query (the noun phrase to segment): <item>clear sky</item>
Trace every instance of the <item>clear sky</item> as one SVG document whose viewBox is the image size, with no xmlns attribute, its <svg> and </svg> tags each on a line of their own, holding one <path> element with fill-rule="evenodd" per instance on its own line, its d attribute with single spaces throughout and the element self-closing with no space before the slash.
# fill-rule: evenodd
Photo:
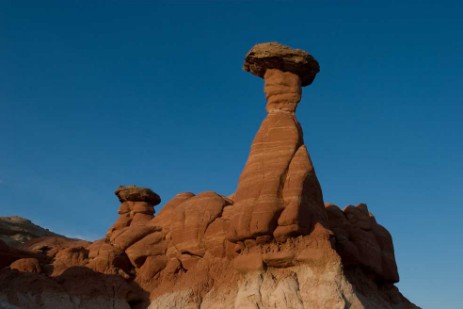
<svg viewBox="0 0 463 309">
<path fill-rule="evenodd" d="M 113 192 L 120 183 L 151 187 L 164 200 L 158 209 L 178 192 L 190 191 L 195 193 L 212 190 L 227 195 L 234 191 L 254 136 L 265 115 L 264 81 L 241 70 L 244 55 L 257 42 L 275 41 L 308 51 L 320 62 L 321 70 L 314 83 L 305 89 L 297 113 L 327 201 L 342 206 L 364 202 L 393 236 L 401 279 L 399 286 L 404 294 L 423 308 L 462 308 L 463 208 L 463 93 L 463 5 L 458 1 L 349 1 L 209 1 L 205 2 L 109 1 L 16 1 L 2 0 L 0 9 L 0 215 L 19 215 L 59 233 L 93 240 L 101 237 L 117 217 L 118 202 Z"/>
</svg>

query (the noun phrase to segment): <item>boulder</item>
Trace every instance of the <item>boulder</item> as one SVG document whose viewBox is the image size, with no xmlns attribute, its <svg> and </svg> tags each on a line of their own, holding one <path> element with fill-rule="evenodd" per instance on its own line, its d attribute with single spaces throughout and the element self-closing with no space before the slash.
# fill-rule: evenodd
<svg viewBox="0 0 463 309">
<path fill-rule="evenodd" d="M 190 198 L 177 206 L 172 220 L 171 233 L 172 243 L 180 253 L 186 253 L 201 256 L 205 255 L 206 249 L 204 236 L 207 228 L 214 220 L 220 216 L 224 207 L 228 203 L 219 195 L 212 192 L 205 192 Z"/>
<path fill-rule="evenodd" d="M 292 72 L 300 77 L 302 86 L 306 86 L 311 84 L 320 69 L 318 62 L 308 53 L 299 49 L 294 49 L 276 42 L 270 42 L 257 44 L 249 51 L 245 58 L 243 69 L 255 75 L 263 78 L 268 69 L 277 69 L 284 72 Z"/>
<path fill-rule="evenodd" d="M 139 202 L 146 202 L 153 206 L 158 205 L 161 201 L 160 196 L 151 190 L 152 189 L 133 186 L 121 186 L 116 189 L 115 193 L 119 199 L 121 203 L 128 201 Z"/>
</svg>

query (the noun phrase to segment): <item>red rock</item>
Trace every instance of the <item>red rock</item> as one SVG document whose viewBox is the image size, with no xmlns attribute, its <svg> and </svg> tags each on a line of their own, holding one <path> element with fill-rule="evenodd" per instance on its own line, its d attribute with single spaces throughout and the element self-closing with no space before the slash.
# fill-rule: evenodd
<svg viewBox="0 0 463 309">
<path fill-rule="evenodd" d="M 72 267 L 79 266 L 83 266 L 87 264 L 88 260 L 88 250 L 83 247 L 68 247 L 70 248 L 65 248 L 61 250 L 56 254 L 52 264 L 53 265 L 52 276 L 56 276 L 60 275 L 68 269 Z"/>
<path fill-rule="evenodd" d="M 116 222 L 110 228 L 107 232 L 106 235 L 109 239 L 111 236 L 114 232 L 122 229 L 129 226 L 132 220 L 132 215 L 131 217 L 130 213 L 128 213 L 120 215 Z"/>
<path fill-rule="evenodd" d="M 289 267 L 294 265 L 295 252 L 290 250 L 284 250 L 286 251 L 273 252 L 265 253 L 262 257 L 265 264 L 270 267 L 275 267 L 282 268 Z"/>
<path fill-rule="evenodd" d="M 165 273 L 168 275 L 170 275 L 174 274 L 180 270 L 182 266 L 181 267 L 181 262 L 176 258 L 171 258 L 167 263 L 163 271 Z"/>
<path fill-rule="evenodd" d="M 205 192 L 186 200 L 177 206 L 174 215 L 172 222 L 171 231 L 172 243 L 180 253 L 187 253 L 200 256 L 205 255 L 206 247 L 204 241 L 204 236 L 207 228 L 222 212 L 223 207 L 226 205 L 226 201 L 220 196 L 212 192 Z"/>
<path fill-rule="evenodd" d="M 172 219 L 173 220 L 176 209 L 180 204 L 196 195 L 192 193 L 188 192 L 183 192 L 185 193 L 180 193 L 176 195 L 173 199 L 166 203 L 159 213 L 147 224 L 150 226 L 160 226 L 165 228 L 169 228 L 172 224 Z"/>
<path fill-rule="evenodd" d="M 138 272 L 142 280 L 148 281 L 151 280 L 160 272 L 166 267 L 168 260 L 165 256 L 150 256 L 148 257 L 147 257 L 145 262 Z"/>
<path fill-rule="evenodd" d="M 301 97 L 301 85 L 310 83 L 318 70 L 318 64 L 306 53 L 276 44 L 265 44 L 254 47 L 249 53 L 245 62 L 245 69 L 256 75 L 264 77 L 268 114 L 261 126 L 253 142 L 248 160 L 239 180 L 238 187 L 233 197 L 234 203 L 228 234 L 228 239 L 234 242 L 264 235 L 274 235 L 277 240 L 284 241 L 290 236 L 294 236 L 308 234 L 315 223 L 327 221 L 321 190 L 309 155 L 303 143 L 302 130 L 294 114 Z M 301 78 L 306 80 L 301 84 Z M 268 50 L 262 52 L 267 46 Z"/>
<path fill-rule="evenodd" d="M 167 245 L 164 239 L 165 235 L 161 232 L 156 232 L 149 234 L 126 249 L 125 251 L 132 264 L 136 267 L 141 267 L 145 261 L 145 259 L 149 256 L 165 255 L 167 247 Z"/>
<path fill-rule="evenodd" d="M 257 271 L 262 271 L 264 268 L 263 260 L 262 259 L 262 255 L 259 253 L 249 253 L 251 254 L 246 254 L 237 256 L 233 261 L 233 267 L 241 273 L 245 273 Z"/>
<path fill-rule="evenodd" d="M 113 257 L 123 253 L 123 250 L 117 248 L 108 243 L 105 239 L 101 239 L 94 242 L 87 248 L 88 250 L 88 257 L 91 258 L 102 257 L 108 259 L 111 257 Z"/>
<path fill-rule="evenodd" d="M 98 239 L 100 240 L 95 240 L 92 244 L 87 247 L 88 251 L 88 257 L 92 259 L 97 257 L 98 256 L 103 256 L 105 257 L 109 256 L 109 250 L 105 248 L 114 248 L 108 243 L 107 243 L 106 239 Z M 121 252 L 123 251 L 119 249 L 120 253 Z"/>
<path fill-rule="evenodd" d="M 272 240 L 272 236 L 268 235 L 260 235 L 262 236 L 257 236 L 256 239 L 256 244 L 261 245 L 265 244 L 271 241 Z"/>
<path fill-rule="evenodd" d="M 118 214 L 121 215 L 129 213 L 131 210 L 129 204 L 130 206 L 129 202 L 122 202 L 118 210 Z"/>
<path fill-rule="evenodd" d="M 147 235 L 157 230 L 155 227 L 147 226 L 141 226 L 135 225 L 137 226 L 131 226 L 123 229 L 121 233 L 111 238 L 109 242 L 120 249 L 124 250 Z"/>
<path fill-rule="evenodd" d="M 130 225 L 145 225 L 152 220 L 153 216 L 151 215 L 146 214 L 142 213 L 135 213 L 131 222 Z"/>
<path fill-rule="evenodd" d="M 366 205 L 349 206 L 343 211 L 334 205 L 324 205 L 322 193 L 310 156 L 303 141 L 302 130 L 294 114 L 301 97 L 301 87 L 311 82 L 318 71 L 318 63 L 306 53 L 275 44 L 264 44 L 253 49 L 246 58 L 245 69 L 264 78 L 268 114 L 254 140 L 249 157 L 235 193 L 227 197 L 211 192 L 198 194 L 181 193 L 167 203 L 155 218 L 153 205 L 160 202 L 159 196 L 147 188 L 121 187 L 116 192 L 122 204 L 118 211 L 120 217 L 110 229 L 106 238 L 90 243 L 60 239 L 35 241 L 25 248 L 34 250 L 38 260 L 23 259 L 14 262 L 11 268 L 28 272 L 20 272 L 9 269 L 0 270 L 0 296 L 23 308 L 36 307 L 59 308 L 77 307 L 88 308 L 146 308 L 149 293 L 152 308 L 353 308 L 416 308 L 405 299 L 392 284 L 399 279 L 395 262 L 392 238 L 386 229 L 378 224 Z M 12 249 L 0 243 L 0 257 L 13 253 Z M 141 295 L 136 293 L 138 285 L 145 290 Z"/>
<path fill-rule="evenodd" d="M 86 266 L 95 271 L 107 274 L 122 274 L 121 271 L 126 274 L 130 272 L 132 268 L 131 264 L 127 256 L 124 251 L 106 242 L 104 239 L 93 242 L 93 244 L 88 247 L 88 253 L 89 261 Z"/>
<path fill-rule="evenodd" d="M 71 266 L 84 264 L 88 258 L 88 251 L 86 248 L 79 246 L 81 247 L 72 247 L 63 249 L 58 252 L 55 257 L 55 260 L 59 259 L 64 260 Z"/>
<path fill-rule="evenodd" d="M 282 193 L 284 202 L 284 208 L 278 220 L 278 226 L 273 234 L 278 241 L 284 241 L 290 236 L 304 235 L 308 234 L 316 223 L 327 223 L 327 215 L 323 203 L 322 191 L 317 178 L 309 155 L 305 146 L 300 146 L 290 163 L 286 177 Z"/>
<path fill-rule="evenodd" d="M 119 197 L 122 203 L 118 211 L 120 215 L 118 219 L 112 227 L 106 232 L 106 237 L 110 239 L 115 239 L 120 235 L 122 230 L 132 225 L 142 226 L 147 224 L 153 217 L 154 211 L 153 205 L 151 204 L 154 197 L 150 195 L 152 191 L 145 188 L 131 187 L 128 189 L 125 187 L 116 193 L 122 196 Z"/>
<path fill-rule="evenodd" d="M 36 258 L 23 258 L 17 260 L 10 265 L 10 268 L 21 272 L 33 272 L 40 273 L 42 270 L 39 260 Z"/>
<path fill-rule="evenodd" d="M 130 208 L 133 213 L 138 213 L 142 214 L 153 215 L 154 213 L 154 209 L 149 203 L 145 202 L 125 202 L 127 203 L 131 203 Z"/>
<path fill-rule="evenodd" d="M 208 226 L 204 235 L 204 244 L 208 252 L 213 255 L 217 257 L 221 257 L 225 256 L 225 252 L 226 232 L 225 222 L 223 218 L 217 218 Z"/>
<path fill-rule="evenodd" d="M 281 195 L 282 177 L 286 172 L 291 160 L 297 149 L 302 143 L 299 129 L 294 114 L 277 113 L 269 114 L 262 124 L 253 142 L 247 163 L 241 175 L 235 195 L 233 209 L 234 213 L 231 222 L 229 234 L 229 239 L 233 241 L 249 238 L 254 238 L 261 235 L 271 235 L 276 227 L 279 215 L 284 207 Z"/>
<path fill-rule="evenodd" d="M 146 202 L 153 206 L 158 205 L 161 201 L 160 196 L 151 190 L 152 189 L 133 186 L 119 186 L 115 192 L 121 203 L 128 201 L 139 202 Z"/>
<path fill-rule="evenodd" d="M 182 268 L 188 271 L 194 268 L 201 259 L 200 257 L 191 255 L 189 254 L 181 254 L 179 257 L 180 263 L 181 261 Z"/>
<path fill-rule="evenodd" d="M 264 75 L 265 81 L 264 91 L 266 95 L 267 103 L 266 109 L 268 113 L 275 112 L 295 112 L 297 106 L 301 98 L 302 91 L 301 86 L 301 81 L 298 75 L 288 72 L 284 72 L 277 69 L 268 69 Z"/>
</svg>

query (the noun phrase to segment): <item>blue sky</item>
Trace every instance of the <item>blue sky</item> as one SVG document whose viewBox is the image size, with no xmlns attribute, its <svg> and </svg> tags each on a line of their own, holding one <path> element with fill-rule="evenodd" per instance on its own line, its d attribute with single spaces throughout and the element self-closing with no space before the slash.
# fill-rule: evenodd
<svg viewBox="0 0 463 309">
<path fill-rule="evenodd" d="M 244 55 L 257 42 L 275 41 L 308 51 L 320 62 L 321 70 L 314 83 L 305 89 L 297 113 L 327 201 L 342 206 L 364 202 L 393 236 L 401 279 L 399 286 L 404 294 L 423 308 L 463 308 L 460 292 L 463 282 L 462 257 L 463 189 L 463 105 L 463 41 L 461 37 L 463 5 L 456 1 L 385 1 L 381 3 L 358 1 L 348 4 L 344 1 L 218 1 L 196 2 L 112 1 L 5 1 L 0 4 L 0 215 L 20 215 L 59 233 L 91 239 L 101 238 L 117 216 L 118 201 L 112 192 L 121 184 L 147 185 L 162 196 L 163 204 L 179 192 L 190 191 L 195 193 L 212 190 L 227 195 L 234 191 L 254 136 L 265 115 L 263 81 L 241 70 Z"/>
</svg>

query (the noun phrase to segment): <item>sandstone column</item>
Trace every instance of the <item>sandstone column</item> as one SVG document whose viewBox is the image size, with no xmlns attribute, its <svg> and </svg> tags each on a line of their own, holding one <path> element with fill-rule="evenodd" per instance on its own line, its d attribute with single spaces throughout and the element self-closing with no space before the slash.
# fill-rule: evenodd
<svg viewBox="0 0 463 309">
<path fill-rule="evenodd" d="M 294 49 L 275 43 L 263 43 L 253 47 L 246 57 L 243 69 L 266 80 L 264 88 L 267 101 L 266 109 L 268 113 L 253 142 L 248 160 L 241 175 L 234 198 L 234 203 L 228 235 L 229 240 L 234 241 L 253 239 L 260 241 L 269 240 L 273 237 L 279 241 L 285 241 L 287 237 L 308 234 L 316 222 L 324 223 L 326 217 L 321 190 L 309 155 L 303 141 L 302 130 L 295 116 L 296 107 L 301 98 L 301 87 L 309 85 L 319 70 L 319 66 L 316 60 L 306 52 Z"/>
</svg>

